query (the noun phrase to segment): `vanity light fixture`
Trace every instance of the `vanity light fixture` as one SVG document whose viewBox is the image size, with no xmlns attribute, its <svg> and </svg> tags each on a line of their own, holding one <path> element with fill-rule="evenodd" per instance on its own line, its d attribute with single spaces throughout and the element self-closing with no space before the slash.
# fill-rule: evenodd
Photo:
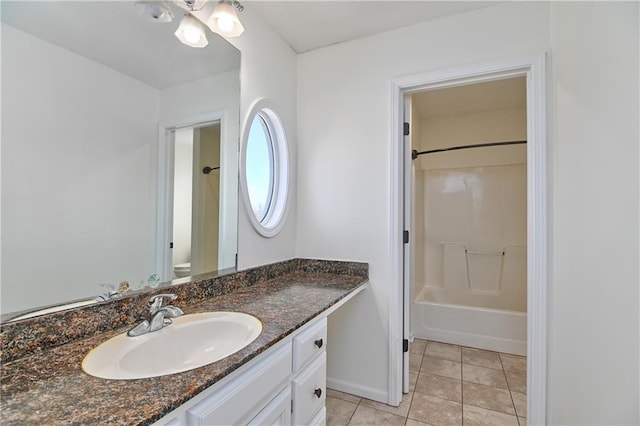
<svg viewBox="0 0 640 426">
<path fill-rule="evenodd" d="M 214 32 L 227 37 L 236 37 L 242 34 L 244 30 L 244 28 L 240 21 L 236 12 L 236 9 L 241 12 L 245 8 L 236 0 L 221 0 L 215 8 L 211 16 L 207 22 L 208 27 Z"/>
<path fill-rule="evenodd" d="M 181 3 L 185 5 L 189 10 L 193 11 L 197 11 L 202 9 L 206 4 L 208 0 L 177 0 L 178 3 Z"/>
<path fill-rule="evenodd" d="M 165 1 L 139 1 L 135 3 L 136 12 L 142 17 L 152 22 L 161 23 L 167 23 L 173 21 L 174 15 L 169 6 Z"/>
<path fill-rule="evenodd" d="M 244 6 L 237 0 L 220 0 L 210 13 L 211 8 L 205 9 L 209 0 L 172 0 L 170 3 L 185 11 L 185 15 L 174 34 L 183 43 L 191 47 L 202 48 L 207 46 L 208 42 L 204 28 L 204 21 L 211 31 L 225 37 L 237 37 L 243 33 L 244 28 L 239 19 L 236 11 L 244 11 Z M 165 23 L 170 22 L 175 18 L 167 0 L 144 0 L 135 2 L 136 10 L 140 16 L 154 23 Z M 208 13 L 212 14 L 207 18 Z"/>
<path fill-rule="evenodd" d="M 179 26 L 175 33 L 176 37 L 183 43 L 191 47 L 202 48 L 206 46 L 208 42 L 203 24 L 191 14 L 187 13 L 181 21 Z"/>
</svg>

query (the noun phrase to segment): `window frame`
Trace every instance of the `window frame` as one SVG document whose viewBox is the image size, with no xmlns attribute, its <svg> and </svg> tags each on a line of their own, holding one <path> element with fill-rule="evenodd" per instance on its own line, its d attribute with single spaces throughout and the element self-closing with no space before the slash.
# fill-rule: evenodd
<svg viewBox="0 0 640 426">
<path fill-rule="evenodd" d="M 255 230 L 262 236 L 268 238 L 276 236 L 282 229 L 286 221 L 288 210 L 288 196 L 290 184 L 289 178 L 290 174 L 289 166 L 288 139 L 283 121 L 274 102 L 268 99 L 262 98 L 254 103 L 250 109 L 244 124 L 240 149 L 239 177 L 241 194 L 248 218 Z M 252 125 L 255 119 L 260 119 L 271 147 L 272 172 L 271 177 L 271 195 L 263 218 L 259 219 L 252 206 L 247 183 L 246 165 L 248 141 Z"/>
</svg>

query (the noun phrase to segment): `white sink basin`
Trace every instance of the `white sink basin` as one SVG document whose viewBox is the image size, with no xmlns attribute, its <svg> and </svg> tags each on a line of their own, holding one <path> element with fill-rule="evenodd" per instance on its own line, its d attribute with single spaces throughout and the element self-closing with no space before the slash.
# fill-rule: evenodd
<svg viewBox="0 0 640 426">
<path fill-rule="evenodd" d="M 82 362 L 82 368 L 89 375 L 107 379 L 136 379 L 160 376 L 182 372 L 206 365 L 226 357 L 244 348 L 259 336 L 262 330 L 262 322 L 251 315 L 235 312 L 211 312 L 186 315 L 173 319 L 173 324 L 156 331 L 135 337 L 129 337 L 124 333 L 111 338 L 89 352 Z"/>
</svg>

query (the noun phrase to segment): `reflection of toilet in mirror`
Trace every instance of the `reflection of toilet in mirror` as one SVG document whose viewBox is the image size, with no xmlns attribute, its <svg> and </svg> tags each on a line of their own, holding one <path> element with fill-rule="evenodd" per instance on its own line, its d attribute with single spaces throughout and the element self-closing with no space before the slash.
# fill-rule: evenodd
<svg viewBox="0 0 640 426">
<path fill-rule="evenodd" d="M 175 278 L 179 278 L 191 276 L 191 263 L 189 262 L 185 262 L 187 263 L 183 263 L 175 265 L 173 271 Z"/>
</svg>

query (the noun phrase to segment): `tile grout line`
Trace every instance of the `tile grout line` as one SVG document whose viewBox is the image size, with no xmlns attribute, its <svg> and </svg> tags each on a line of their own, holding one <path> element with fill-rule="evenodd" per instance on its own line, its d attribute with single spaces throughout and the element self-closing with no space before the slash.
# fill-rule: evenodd
<svg viewBox="0 0 640 426">
<path fill-rule="evenodd" d="M 461 368 L 460 375 L 461 396 L 461 425 L 464 426 L 464 387 L 463 382 L 464 384 L 463 375 L 463 363 L 462 348 L 461 350 L 461 357 L 460 370 Z"/>
<path fill-rule="evenodd" d="M 404 424 L 406 426 L 406 422 L 407 423 L 409 418 L 409 414 L 411 410 L 411 407 L 413 403 L 413 399 L 415 395 L 415 388 L 413 393 L 411 393 L 411 400 L 409 404 L 409 409 L 408 407 L 407 413 L 405 417 L 405 421 Z"/>
<path fill-rule="evenodd" d="M 503 364 L 501 355 L 499 355 L 500 362 L 502 367 L 503 374 L 505 378 L 506 384 L 507 382 L 507 387 L 509 391 L 509 396 L 511 400 L 513 408 L 516 418 L 516 420 L 519 426 L 520 426 L 520 419 L 519 419 L 517 410 L 515 406 L 515 404 L 509 382 L 506 376 L 506 371 Z"/>
<path fill-rule="evenodd" d="M 353 417 L 360 406 L 361 403 L 363 399 L 364 398 L 360 397 L 358 402 L 356 405 L 356 407 L 349 418 L 346 423 L 346 426 L 349 426 Z"/>
<path fill-rule="evenodd" d="M 411 400 L 409 404 L 409 406 L 405 419 L 404 425 L 406 426 L 407 423 L 409 419 L 409 415 L 411 411 L 411 408 L 413 404 L 413 400 L 415 395 L 415 387 L 417 386 L 417 382 L 419 379 L 420 375 L 420 371 L 426 350 L 427 345 L 428 341 L 425 340 L 425 343 L 424 348 L 421 353 L 421 357 L 420 366 L 418 369 L 417 374 L 416 383 L 414 386 L 414 390 L 411 396 Z M 410 383 L 409 386 L 410 388 Z"/>
<path fill-rule="evenodd" d="M 352 420 L 362 401 L 362 399 L 361 397 L 356 406 L 356 407 L 353 412 L 349 418 L 347 422 L 347 426 L 350 425 L 351 421 Z"/>
</svg>

